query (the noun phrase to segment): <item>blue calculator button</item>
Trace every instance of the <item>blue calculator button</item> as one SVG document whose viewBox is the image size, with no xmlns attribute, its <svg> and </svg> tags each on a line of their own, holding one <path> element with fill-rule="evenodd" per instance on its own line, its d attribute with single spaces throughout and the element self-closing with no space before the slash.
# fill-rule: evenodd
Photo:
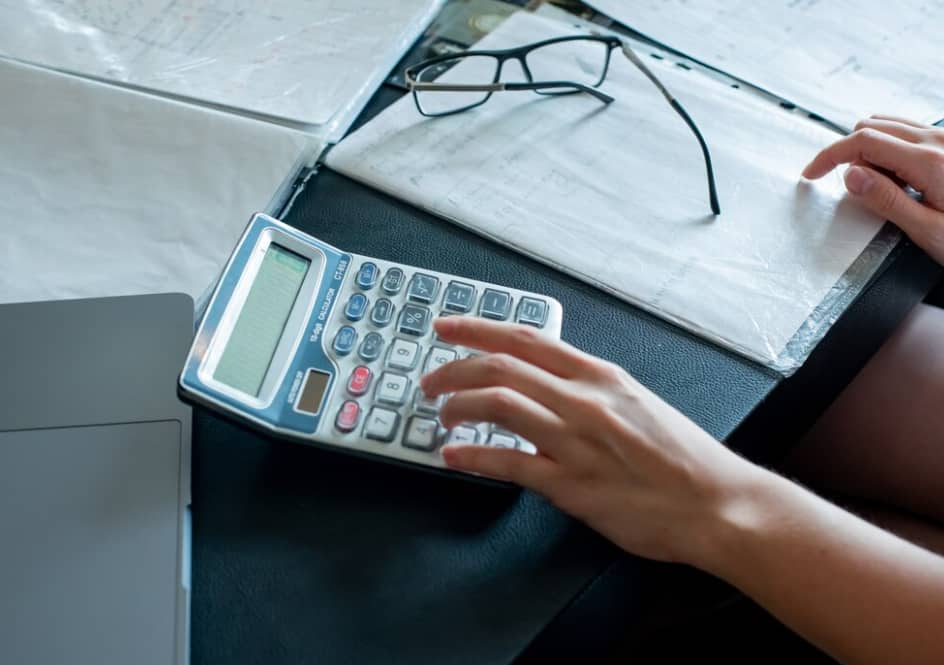
<svg viewBox="0 0 944 665">
<path fill-rule="evenodd" d="M 349 354 L 355 345 L 357 337 L 357 333 L 355 329 L 349 325 L 345 325 L 340 328 L 336 334 L 333 343 L 333 350 L 339 355 L 344 356 Z"/>
<path fill-rule="evenodd" d="M 382 298 L 377 300 L 370 314 L 370 319 L 373 324 L 379 327 L 383 327 L 390 323 L 392 319 L 394 310 L 394 304 L 388 299 Z"/>
<path fill-rule="evenodd" d="M 352 295 L 347 304 L 344 312 L 347 319 L 351 321 L 358 321 L 362 319 L 367 309 L 368 303 L 367 297 L 361 293 L 356 293 Z"/>
<path fill-rule="evenodd" d="M 403 285 L 405 277 L 403 270 L 399 268 L 395 267 L 389 269 L 382 280 L 381 287 L 384 292 L 390 295 L 395 295 L 399 293 Z"/>
<path fill-rule="evenodd" d="M 362 289 L 369 290 L 377 283 L 379 274 L 379 268 L 374 262 L 366 262 L 361 265 L 356 278 L 357 285 Z"/>
<path fill-rule="evenodd" d="M 358 350 L 358 354 L 365 362 L 370 362 L 377 359 L 381 354 L 384 347 L 384 339 L 378 332 L 369 332 L 364 338 Z"/>
</svg>

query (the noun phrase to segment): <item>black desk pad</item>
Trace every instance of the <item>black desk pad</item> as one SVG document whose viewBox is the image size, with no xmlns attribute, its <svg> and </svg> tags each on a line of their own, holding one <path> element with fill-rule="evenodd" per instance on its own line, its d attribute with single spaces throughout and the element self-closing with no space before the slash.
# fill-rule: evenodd
<svg viewBox="0 0 944 665">
<path fill-rule="evenodd" d="M 193 663 L 508 663 L 545 630 L 530 654 L 585 656 L 598 652 L 634 617 L 645 611 L 646 600 L 677 567 L 647 563 L 618 553 L 611 545 L 532 494 L 492 488 L 260 437 L 199 410 L 195 413 L 193 484 L 194 516 L 192 651 Z M 780 377 L 571 278 L 328 170 L 311 179 L 284 221 L 345 250 L 557 296 L 564 306 L 563 339 L 622 366 L 716 437 L 728 439 L 752 411 L 745 448 L 756 441 L 756 434 L 791 423 L 815 417 L 914 303 L 925 294 L 939 274 L 913 250 L 898 252 L 872 290 L 841 320 L 840 335 L 828 335 L 811 374 L 798 373 L 790 382 L 801 395 L 778 400 Z M 828 349 L 842 348 L 851 334 L 857 340 L 839 363 L 844 371 L 830 372 Z M 386 89 L 376 96 L 365 118 L 392 101 L 398 94 Z M 818 400 L 802 401 L 804 381 L 820 385 Z M 896 295 L 896 306 L 883 315 L 882 290 Z"/>
</svg>

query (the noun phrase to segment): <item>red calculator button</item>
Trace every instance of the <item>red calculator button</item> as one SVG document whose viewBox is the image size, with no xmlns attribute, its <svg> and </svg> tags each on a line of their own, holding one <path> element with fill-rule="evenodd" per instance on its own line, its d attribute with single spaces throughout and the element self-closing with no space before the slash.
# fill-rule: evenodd
<svg viewBox="0 0 944 665">
<path fill-rule="evenodd" d="M 358 403 L 352 400 L 348 400 L 343 403 L 337 415 L 335 425 L 338 430 L 342 432 L 349 432 L 355 429 L 358 422 L 360 410 Z"/>
<path fill-rule="evenodd" d="M 353 396 L 360 396 L 366 393 L 370 384 L 372 374 L 370 369 L 365 366 L 359 366 L 355 368 L 350 376 L 347 388 L 349 393 Z"/>
</svg>

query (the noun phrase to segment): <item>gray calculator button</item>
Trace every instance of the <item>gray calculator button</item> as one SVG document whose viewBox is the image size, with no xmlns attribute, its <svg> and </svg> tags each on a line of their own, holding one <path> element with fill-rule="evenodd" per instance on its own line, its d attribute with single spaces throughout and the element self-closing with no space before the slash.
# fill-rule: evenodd
<svg viewBox="0 0 944 665">
<path fill-rule="evenodd" d="M 405 376 L 388 372 L 384 372 L 377 383 L 376 396 L 377 401 L 397 406 L 404 404 L 406 400 L 409 388 L 409 379 Z"/>
<path fill-rule="evenodd" d="M 412 335 L 419 336 L 425 335 L 429 328 L 431 316 L 431 312 L 428 308 L 410 304 L 404 306 L 400 316 L 398 326 L 399 332 Z"/>
<path fill-rule="evenodd" d="M 416 416 L 410 418 L 404 437 L 403 444 L 406 447 L 426 451 L 431 451 L 436 448 L 439 425 L 437 421 L 432 419 Z"/>
<path fill-rule="evenodd" d="M 479 316 L 496 320 L 506 320 L 510 314 L 512 298 L 509 293 L 493 289 L 486 289 L 483 293 L 480 303 Z"/>
<path fill-rule="evenodd" d="M 393 317 L 394 307 L 393 303 L 388 298 L 380 298 L 374 305 L 371 311 L 370 319 L 373 324 L 379 327 L 383 327 L 390 323 Z"/>
<path fill-rule="evenodd" d="M 467 426 L 458 426 L 449 431 L 446 440 L 446 444 L 475 444 L 478 439 L 478 433 L 475 428 Z"/>
<path fill-rule="evenodd" d="M 443 300 L 443 308 L 451 312 L 464 313 L 470 312 L 475 300 L 475 286 L 462 282 L 452 281 L 447 285 Z"/>
<path fill-rule="evenodd" d="M 397 338 L 393 342 L 388 353 L 387 360 L 388 367 L 405 371 L 411 371 L 416 367 L 420 351 L 419 345 L 415 342 L 410 341 Z"/>
<path fill-rule="evenodd" d="M 398 429 L 400 416 L 397 412 L 381 407 L 375 406 L 371 410 L 365 421 L 364 432 L 364 437 L 384 442 L 389 442 L 393 440 L 396 435 Z"/>
<path fill-rule="evenodd" d="M 358 350 L 358 355 L 365 361 L 370 362 L 380 357 L 384 346 L 384 339 L 378 332 L 370 332 L 364 338 Z"/>
<path fill-rule="evenodd" d="M 333 341 L 333 350 L 339 355 L 344 356 L 349 354 L 354 347 L 357 337 L 357 333 L 355 329 L 349 325 L 345 325 L 338 330 Z"/>
<path fill-rule="evenodd" d="M 428 373 L 433 371 L 445 364 L 453 361 L 457 359 L 458 353 L 453 349 L 438 347 L 432 347 L 427 356 L 424 367 L 424 373 Z"/>
<path fill-rule="evenodd" d="M 426 396 L 422 389 L 418 387 L 415 392 L 414 401 L 414 410 L 431 415 L 436 415 L 440 410 L 445 399 L 445 395 L 441 395 L 436 398 L 430 398 Z"/>
<path fill-rule="evenodd" d="M 399 268 L 395 267 L 389 269 L 382 280 L 381 287 L 384 292 L 390 295 L 395 295 L 399 293 L 403 285 L 405 277 L 403 270 Z"/>
<path fill-rule="evenodd" d="M 425 304 L 431 304 L 435 300 L 438 293 L 439 285 L 439 279 L 434 276 L 422 273 L 415 273 L 410 281 L 408 292 L 408 299 Z"/>
<path fill-rule="evenodd" d="M 516 317 L 517 322 L 538 327 L 543 327 L 546 321 L 547 315 L 547 303 L 543 300 L 527 297 L 522 297 L 518 306 Z"/>
<path fill-rule="evenodd" d="M 513 436 L 507 434 L 495 432 L 490 435 L 487 442 L 489 446 L 500 448 L 517 449 L 518 445 L 517 439 Z"/>
</svg>

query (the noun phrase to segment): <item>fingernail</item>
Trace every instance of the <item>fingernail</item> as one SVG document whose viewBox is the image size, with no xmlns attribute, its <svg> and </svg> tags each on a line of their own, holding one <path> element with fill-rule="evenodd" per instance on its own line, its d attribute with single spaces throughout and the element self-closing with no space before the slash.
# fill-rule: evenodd
<svg viewBox="0 0 944 665">
<path fill-rule="evenodd" d="M 853 166 L 848 169 L 845 174 L 845 183 L 847 188 L 852 194 L 859 195 L 864 195 L 873 184 L 874 179 L 870 172 L 863 168 L 858 166 Z"/>
</svg>

